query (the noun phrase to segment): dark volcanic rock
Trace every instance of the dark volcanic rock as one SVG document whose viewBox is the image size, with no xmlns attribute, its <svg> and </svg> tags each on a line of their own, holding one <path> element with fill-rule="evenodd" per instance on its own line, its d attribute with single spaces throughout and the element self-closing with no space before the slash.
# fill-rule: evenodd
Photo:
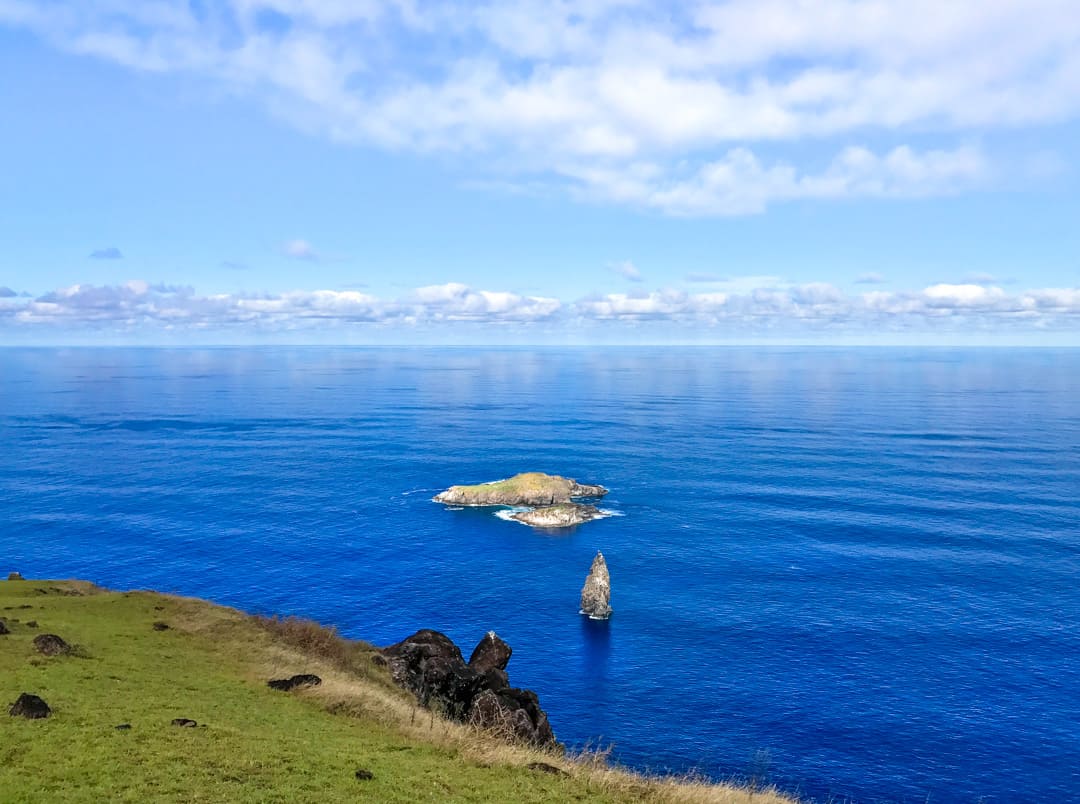
<svg viewBox="0 0 1080 804">
<path fill-rule="evenodd" d="M 49 717 L 52 711 L 45 701 L 36 695 L 26 693 L 22 693 L 9 710 L 9 714 L 14 717 L 23 717 L 29 719 L 40 719 Z"/>
<path fill-rule="evenodd" d="M 394 681 L 414 694 L 422 705 L 435 709 L 451 719 L 472 724 L 511 739 L 539 746 L 555 745 L 555 738 L 535 693 L 510 687 L 505 667 L 513 650 L 491 631 L 480 641 L 468 665 L 455 644 L 442 633 L 424 629 L 403 641 L 383 649 Z"/>
<path fill-rule="evenodd" d="M 570 776 L 567 772 L 557 767 L 545 762 L 533 762 L 526 765 L 528 769 L 544 773 L 561 776 Z"/>
<path fill-rule="evenodd" d="M 187 718 L 176 718 L 171 721 L 172 726 L 187 728 L 193 728 L 197 726 L 197 721 Z"/>
<path fill-rule="evenodd" d="M 512 655 L 512 648 L 493 631 L 489 631 L 476 646 L 468 662 L 469 666 L 482 674 L 491 669 L 505 670 Z"/>
<path fill-rule="evenodd" d="M 355 777 L 357 780 L 366 781 L 374 779 L 374 774 L 370 771 L 366 769 L 360 768 L 355 771 Z"/>
<path fill-rule="evenodd" d="M 114 729 L 120 731 L 124 731 L 131 730 L 132 727 L 131 724 L 125 723 L 124 724 L 120 724 L 114 727 Z"/>
<path fill-rule="evenodd" d="M 11 572 L 8 576 L 7 581 L 23 581 L 24 579 L 19 572 Z"/>
<path fill-rule="evenodd" d="M 290 691 L 299 688 L 311 687 L 320 685 L 323 681 L 319 676 L 312 674 L 299 674 L 286 679 L 281 679 L 271 680 L 267 682 L 268 686 L 274 689 L 282 691 Z"/>
<path fill-rule="evenodd" d="M 537 696 L 531 691 L 508 687 L 497 691 L 485 690 L 478 695 L 473 705 L 471 722 L 475 725 L 512 739 L 532 745 L 541 746 L 554 744 L 555 739 L 546 715 L 540 707 Z"/>
<path fill-rule="evenodd" d="M 0 635 L 6 635 L 11 634 L 6 624 L 3 620 L 0 620 Z"/>
<path fill-rule="evenodd" d="M 39 623 L 35 620 L 31 620 L 26 623 L 27 627 L 35 629 L 39 627 Z"/>
<path fill-rule="evenodd" d="M 588 615 L 592 619 L 608 619 L 613 611 L 610 605 L 611 588 L 609 572 L 603 554 L 598 551 L 592 565 L 581 593 L 581 604 L 580 613 Z"/>
<path fill-rule="evenodd" d="M 71 652 L 71 646 L 60 637 L 54 634 L 43 634 L 36 637 L 33 641 L 36 650 L 43 655 L 50 656 L 64 655 Z"/>
<path fill-rule="evenodd" d="M 396 683 L 413 693 L 422 705 L 436 709 L 451 719 L 462 720 L 466 715 L 474 697 L 482 687 L 482 675 L 466 665 L 458 647 L 444 634 L 428 629 L 423 629 L 399 643 L 383 649 L 383 654 L 387 657 L 391 674 Z"/>
<path fill-rule="evenodd" d="M 508 673 L 504 670 L 496 668 L 492 668 L 483 672 L 483 689 L 502 689 L 509 686 L 509 680 Z"/>
<path fill-rule="evenodd" d="M 155 621 L 152 625 L 153 630 L 158 631 L 165 631 L 170 629 L 170 626 L 166 623 L 162 621 Z"/>
</svg>

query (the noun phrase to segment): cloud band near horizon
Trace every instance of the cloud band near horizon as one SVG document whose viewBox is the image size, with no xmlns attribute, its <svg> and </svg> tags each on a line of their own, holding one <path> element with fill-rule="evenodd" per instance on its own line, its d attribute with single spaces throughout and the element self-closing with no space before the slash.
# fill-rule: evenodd
<svg viewBox="0 0 1080 804">
<path fill-rule="evenodd" d="M 683 327 L 699 335 L 792 335 L 927 332 L 943 334 L 988 331 L 1066 332 L 1080 334 L 1080 288 L 1046 288 L 1012 292 L 987 284 L 936 284 L 918 290 L 847 293 L 827 283 L 789 285 L 781 283 L 729 292 L 689 292 L 673 289 L 597 294 L 571 301 L 504 291 L 476 290 L 458 282 L 418 288 L 398 298 L 387 299 L 351 290 L 297 290 L 276 294 L 199 294 L 192 288 L 132 281 L 118 285 L 74 285 L 35 297 L 7 296 L 0 299 L 0 331 L 28 333 L 56 330 L 75 333 L 106 332 L 287 332 L 392 330 L 398 332 L 430 328 L 509 327 L 525 332 L 538 328 L 604 328 L 628 331 L 652 325 Z"/>
</svg>

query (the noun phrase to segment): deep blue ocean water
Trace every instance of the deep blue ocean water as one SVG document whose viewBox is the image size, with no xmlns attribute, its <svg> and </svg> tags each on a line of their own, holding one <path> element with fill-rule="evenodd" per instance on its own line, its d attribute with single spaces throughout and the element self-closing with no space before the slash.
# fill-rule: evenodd
<svg viewBox="0 0 1080 804">
<path fill-rule="evenodd" d="M 263 349 L 0 349 L 0 569 L 37 577 L 79 577 L 117 588 L 151 588 L 204 597 L 248 610 L 306 615 L 378 644 L 389 644 L 424 626 L 444 630 L 467 652 L 491 628 L 512 644 L 511 681 L 537 691 L 559 737 L 573 747 L 601 739 L 627 765 L 731 777 L 761 776 L 815 800 L 971 802 L 1080 801 L 1080 350 L 578 349 L 510 350 L 267 348 Z M 605 507 L 621 514 L 560 535 L 545 534 L 478 510 L 448 511 L 429 498 L 449 484 L 497 479 L 524 470 L 543 470 L 609 486 Z M 596 549 L 603 549 L 611 568 L 615 614 L 607 624 L 578 615 L 579 591 Z"/>
</svg>

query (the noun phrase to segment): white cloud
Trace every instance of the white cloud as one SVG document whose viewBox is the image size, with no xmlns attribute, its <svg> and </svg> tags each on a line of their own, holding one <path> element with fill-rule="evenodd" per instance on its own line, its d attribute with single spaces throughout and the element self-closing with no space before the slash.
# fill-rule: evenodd
<svg viewBox="0 0 1080 804">
<path fill-rule="evenodd" d="M 415 317 L 433 321 L 485 321 L 489 322 L 534 321 L 549 318 L 560 310 L 561 304 L 556 298 L 524 296 L 508 292 L 478 291 L 458 282 L 424 287 L 416 290 L 411 298 L 416 302 Z"/>
<path fill-rule="evenodd" d="M 784 163 L 765 164 L 747 148 L 731 149 L 722 159 L 703 164 L 688 175 L 672 175 L 653 164 L 631 165 L 629 170 L 615 167 L 564 167 L 561 172 L 578 181 L 584 195 L 659 209 L 670 214 L 687 216 L 736 215 L 761 212 L 772 202 L 818 199 L 909 197 L 949 194 L 971 188 L 987 177 L 988 169 L 980 150 L 966 145 L 952 151 L 916 152 L 904 145 L 880 156 L 862 147 L 847 147 L 821 173 L 801 175 L 793 165 Z"/>
<path fill-rule="evenodd" d="M 419 288 L 404 299 L 384 299 L 354 290 L 298 290 L 275 294 L 226 294 L 198 295 L 192 288 L 155 285 L 136 280 L 114 286 L 72 285 L 29 300 L 9 300 L 0 310 L 0 319 L 10 324 L 56 324 L 78 326 L 91 325 L 193 327 L 265 326 L 283 328 L 331 323 L 342 324 L 368 323 L 408 325 L 456 321 L 491 323 L 533 322 L 547 319 L 559 312 L 563 305 L 557 299 L 473 289 L 458 283 Z"/>
<path fill-rule="evenodd" d="M 1080 289 L 1043 289 L 1009 295 L 999 287 L 936 284 L 919 291 L 894 292 L 875 291 L 851 296 L 826 282 L 795 285 L 771 284 L 738 292 L 689 293 L 669 290 L 635 294 L 613 293 L 578 301 L 572 311 L 581 319 L 637 322 L 655 320 L 678 322 L 702 329 L 730 327 L 739 332 L 758 330 L 876 332 L 882 327 L 895 330 L 924 330 L 928 328 L 983 329 L 1004 325 L 1055 326 L 1073 331 L 1080 327 Z"/>
<path fill-rule="evenodd" d="M 990 303 L 1006 298 L 1004 291 L 999 288 L 973 284 L 937 284 L 924 289 L 923 294 L 930 304 L 943 306 L 947 308 L 984 306 Z"/>
<path fill-rule="evenodd" d="M 114 286 L 72 285 L 33 299 L 0 296 L 0 328 L 59 327 L 67 331 L 130 330 L 266 332 L 332 328 L 378 327 L 405 330 L 421 327 L 457 328 L 463 326 L 556 327 L 560 332 L 583 326 L 616 327 L 663 323 L 700 334 L 723 333 L 740 338 L 755 333 L 879 333 L 885 331 L 934 332 L 1000 331 L 1004 328 L 1049 329 L 1080 333 L 1080 288 L 1035 289 L 1011 294 L 999 287 L 968 284 L 936 284 L 917 291 L 846 293 L 827 283 L 786 284 L 764 276 L 756 287 L 746 277 L 728 281 L 728 288 L 698 293 L 669 289 L 609 293 L 569 302 L 546 296 L 529 296 L 507 291 L 477 290 L 460 283 L 426 286 L 393 300 L 354 290 L 297 290 L 275 294 L 198 294 L 193 288 L 156 285 L 137 280 Z"/>
<path fill-rule="evenodd" d="M 477 4 L 448 0 L 225 0 L 211 5 L 162 0 L 123 4 L 105 0 L 0 0 L 0 23 L 30 28 L 59 47 L 142 70 L 189 73 L 261 100 L 277 115 L 336 140 L 424 152 L 447 150 L 478 157 L 468 164 L 522 180 L 535 174 L 580 182 L 596 196 L 680 214 L 743 214 L 784 200 L 934 195 L 969 189 L 987 177 L 986 157 L 967 143 L 984 131 L 1060 122 L 1080 115 L 1080 19 L 1073 0 L 726 0 L 675 5 L 654 0 L 508 0 Z M 791 156 L 773 161 L 758 154 L 816 140 L 837 154 L 832 166 L 816 170 Z M 283 25 L 267 24 L 267 11 L 279 15 Z M 876 154 L 860 147 L 874 141 Z"/>
</svg>

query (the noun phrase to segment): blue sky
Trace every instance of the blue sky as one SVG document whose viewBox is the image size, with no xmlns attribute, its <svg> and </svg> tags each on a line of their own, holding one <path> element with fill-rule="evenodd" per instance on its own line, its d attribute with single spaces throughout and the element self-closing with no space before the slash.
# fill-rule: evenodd
<svg viewBox="0 0 1080 804">
<path fill-rule="evenodd" d="M 0 343 L 953 343 L 1080 344 L 1080 21 L 1073 0 L 958 0 L 946 6 L 922 0 L 747 0 L 670 4 L 618 0 L 476 3 L 394 0 L 0 1 Z"/>
</svg>

